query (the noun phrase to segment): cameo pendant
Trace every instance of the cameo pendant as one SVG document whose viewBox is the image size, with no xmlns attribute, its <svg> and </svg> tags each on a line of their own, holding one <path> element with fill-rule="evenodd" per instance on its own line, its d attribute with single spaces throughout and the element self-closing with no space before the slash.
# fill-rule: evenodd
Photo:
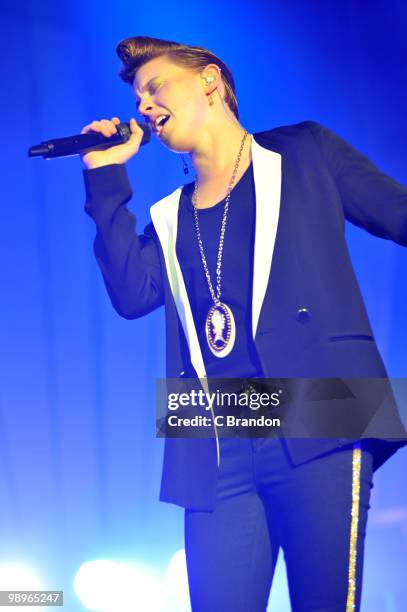
<svg viewBox="0 0 407 612">
<path fill-rule="evenodd" d="M 225 303 L 219 302 L 211 307 L 206 318 L 205 331 L 208 344 L 211 351 L 214 355 L 220 358 L 225 357 L 230 353 L 235 343 L 236 329 L 234 318 L 231 309 Z"/>
</svg>

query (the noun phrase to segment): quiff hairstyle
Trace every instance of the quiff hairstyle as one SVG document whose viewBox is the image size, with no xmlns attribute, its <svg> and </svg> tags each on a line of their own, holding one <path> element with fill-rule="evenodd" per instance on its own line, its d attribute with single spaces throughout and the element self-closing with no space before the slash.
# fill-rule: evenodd
<svg viewBox="0 0 407 612">
<path fill-rule="evenodd" d="M 200 72 L 210 63 L 217 65 L 221 71 L 221 77 L 226 89 L 225 101 L 238 120 L 239 118 L 238 107 L 235 90 L 234 78 L 229 68 L 221 59 L 205 48 L 197 46 L 191 46 L 171 41 L 143 36 L 137 36 L 122 40 L 116 47 L 116 52 L 123 65 L 118 75 L 125 82 L 132 85 L 137 71 L 143 64 L 159 56 L 165 56 L 178 65 Z"/>
</svg>

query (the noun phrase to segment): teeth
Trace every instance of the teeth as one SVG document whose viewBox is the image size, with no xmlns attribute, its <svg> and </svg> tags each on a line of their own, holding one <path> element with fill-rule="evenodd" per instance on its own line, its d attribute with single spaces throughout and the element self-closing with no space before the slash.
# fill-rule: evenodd
<svg viewBox="0 0 407 612">
<path fill-rule="evenodd" d="M 168 117 L 169 119 L 169 115 L 161 115 L 155 120 L 156 127 L 160 127 L 163 120 L 164 122 Z"/>
</svg>

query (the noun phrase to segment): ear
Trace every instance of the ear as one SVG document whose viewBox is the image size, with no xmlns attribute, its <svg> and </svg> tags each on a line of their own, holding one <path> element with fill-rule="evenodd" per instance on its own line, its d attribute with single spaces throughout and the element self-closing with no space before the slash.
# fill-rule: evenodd
<svg viewBox="0 0 407 612">
<path fill-rule="evenodd" d="M 223 83 L 221 75 L 221 69 L 215 64 L 208 64 L 205 68 L 201 73 L 202 82 L 205 93 L 205 95 L 209 95 L 213 93 L 218 88 L 222 95 L 223 89 Z"/>
</svg>

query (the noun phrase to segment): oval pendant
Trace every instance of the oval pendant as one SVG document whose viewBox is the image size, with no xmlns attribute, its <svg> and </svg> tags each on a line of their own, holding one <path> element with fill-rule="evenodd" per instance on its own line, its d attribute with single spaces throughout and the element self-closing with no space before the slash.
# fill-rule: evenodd
<svg viewBox="0 0 407 612">
<path fill-rule="evenodd" d="M 234 318 L 231 309 L 225 304 L 220 302 L 211 307 L 206 318 L 205 331 L 208 344 L 211 351 L 216 357 L 225 357 L 230 353 L 235 343 L 236 329 Z"/>
</svg>

